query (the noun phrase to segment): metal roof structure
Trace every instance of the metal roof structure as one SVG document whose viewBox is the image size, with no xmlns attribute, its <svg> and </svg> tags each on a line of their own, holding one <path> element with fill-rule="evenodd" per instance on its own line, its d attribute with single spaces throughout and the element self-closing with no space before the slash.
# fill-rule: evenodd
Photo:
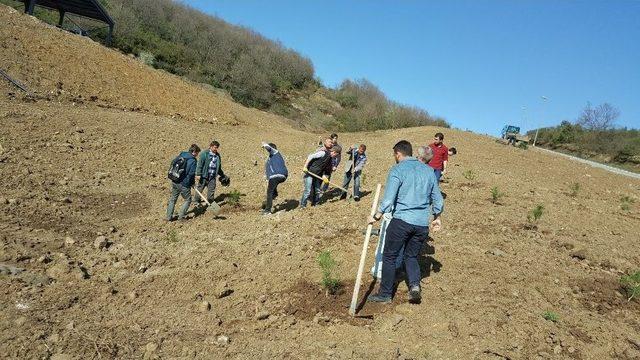
<svg viewBox="0 0 640 360">
<path fill-rule="evenodd" d="M 109 26 L 109 30 L 107 38 L 107 43 L 110 43 L 112 36 L 115 23 L 101 4 L 96 0 L 21 0 L 25 5 L 25 13 L 32 15 L 34 10 L 35 6 L 39 6 L 53 10 L 57 10 L 60 15 L 58 26 L 62 26 L 65 14 L 68 13 L 95 20 L 105 23 Z"/>
</svg>

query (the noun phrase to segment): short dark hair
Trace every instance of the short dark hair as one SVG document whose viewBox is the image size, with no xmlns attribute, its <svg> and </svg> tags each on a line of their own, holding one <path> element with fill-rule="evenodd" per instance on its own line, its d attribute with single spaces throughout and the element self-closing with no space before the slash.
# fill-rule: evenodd
<svg viewBox="0 0 640 360">
<path fill-rule="evenodd" d="M 362 150 L 365 151 L 366 151 L 366 147 L 367 148 L 365 144 L 360 144 L 359 147 L 360 148 L 364 149 Z"/>
<path fill-rule="evenodd" d="M 192 144 L 189 149 L 189 152 L 192 153 L 200 153 L 201 149 L 200 148 L 197 144 Z"/>
<path fill-rule="evenodd" d="M 450 149 L 449 147 L 449 151 L 454 155 L 457 154 L 457 149 L 455 147 L 451 147 Z"/>
<path fill-rule="evenodd" d="M 215 146 L 219 147 L 220 145 L 220 143 L 218 141 L 214 140 L 210 143 L 209 147 L 210 146 Z"/>
<path fill-rule="evenodd" d="M 411 143 L 405 140 L 402 140 L 395 144 L 393 148 L 394 152 L 397 152 L 402 154 L 405 156 L 412 156 L 412 147 Z"/>
<path fill-rule="evenodd" d="M 272 149 L 276 149 L 277 151 L 277 146 L 273 143 L 268 143 L 268 146 L 272 148 Z"/>
<path fill-rule="evenodd" d="M 338 138 L 338 135 L 336 133 L 332 133 L 330 136 L 331 139 L 336 138 Z"/>
<path fill-rule="evenodd" d="M 436 133 L 434 137 L 436 137 L 440 140 L 443 140 L 444 138 L 444 134 L 440 132 L 439 132 L 437 133 Z"/>
</svg>

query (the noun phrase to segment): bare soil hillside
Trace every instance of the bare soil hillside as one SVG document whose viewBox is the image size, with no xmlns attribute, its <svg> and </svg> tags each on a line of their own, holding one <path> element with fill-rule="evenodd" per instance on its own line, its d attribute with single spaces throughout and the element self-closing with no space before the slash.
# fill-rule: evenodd
<svg viewBox="0 0 640 360">
<path fill-rule="evenodd" d="M 209 358 L 518 359 L 634 359 L 640 357 L 640 301 L 628 301 L 619 284 L 619 276 L 640 269 L 640 182 L 543 153 L 499 145 L 491 137 L 430 127 L 340 135 L 342 144 L 367 143 L 369 159 L 364 186 L 367 194 L 359 203 L 331 200 L 315 208 L 296 210 L 302 187 L 300 170 L 305 156 L 315 148 L 317 135 L 294 130 L 281 118 L 241 106 L 83 39 L 52 28 L 0 6 L 0 58 L 11 73 L 40 94 L 48 94 L 60 81 L 72 96 L 55 95 L 29 99 L 2 83 L 0 104 L 0 355 L 9 359 Z M 443 231 L 433 234 L 420 259 L 423 269 L 423 303 L 418 305 L 406 304 L 406 286 L 401 283 L 392 305 L 364 305 L 356 319 L 346 315 L 375 185 L 383 182 L 393 161 L 390 147 L 401 138 L 423 145 L 438 131 L 445 131 L 445 142 L 458 148 L 442 188 L 446 195 Z M 186 222 L 163 222 L 169 190 L 166 172 L 170 160 L 194 141 L 204 147 L 211 139 L 220 140 L 224 171 L 232 177 L 231 186 L 217 188 L 223 211 L 220 218 L 192 212 Z M 262 140 L 274 141 L 285 156 L 292 176 L 281 186 L 276 215 L 259 216 L 266 186 L 262 165 L 266 154 L 259 146 Z M 340 294 L 327 297 L 319 285 L 321 273 L 316 260 L 321 250 L 329 250 L 338 262 L 337 275 L 346 286 Z M 85 68 L 71 65 L 85 58 L 126 75 L 109 80 L 96 71 L 93 83 Z M 539 203 L 545 208 L 537 224 L 527 222 L 527 215 Z M 224 197 L 235 189 L 242 193 L 239 206 L 231 206 Z M 490 188 L 497 186 L 505 195 L 492 204 Z M 362 285 L 362 297 L 374 285 L 367 274 Z M 557 313 L 556 322 L 543 318 L 544 312 Z M 26 64 L 41 67 L 31 75 Z M 570 188 L 575 182 L 581 187 L 574 195 Z M 215 116 L 226 121 L 198 121 Z M 368 267 L 376 245 L 370 244 Z M 622 209 L 621 197 L 631 198 Z M 139 102 L 143 111 L 131 111 Z"/>
</svg>

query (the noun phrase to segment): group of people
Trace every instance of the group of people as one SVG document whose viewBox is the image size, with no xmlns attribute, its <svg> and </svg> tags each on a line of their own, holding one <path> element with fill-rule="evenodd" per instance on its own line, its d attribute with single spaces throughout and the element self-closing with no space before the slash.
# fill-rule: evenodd
<svg viewBox="0 0 640 360">
<path fill-rule="evenodd" d="M 420 280 L 421 276 L 417 258 L 428 236 L 430 227 L 434 231 L 440 231 L 443 206 L 443 197 L 439 187 L 442 175 L 446 173 L 449 156 L 457 153 L 455 148 L 448 149 L 443 143 L 444 135 L 440 132 L 435 134 L 433 143 L 427 146 L 419 146 L 414 154 L 412 144 L 404 139 L 393 146 L 393 153 L 396 163 L 389 171 L 382 200 L 374 216 L 367 219 L 371 224 L 380 220 L 385 213 L 391 214 L 391 219 L 386 228 L 382 268 L 382 278 L 379 293 L 369 296 L 368 301 L 386 303 L 391 302 L 396 273 L 396 264 L 398 257 L 402 256 L 409 285 L 409 302 L 419 302 L 421 298 Z M 208 151 L 202 152 L 195 143 L 172 161 L 169 173 L 171 181 L 171 195 L 167 212 L 167 220 L 172 220 L 175 204 L 180 195 L 185 201 L 178 215 L 178 219 L 183 219 L 191 203 L 191 187 L 196 186 L 200 195 L 207 188 L 207 202 L 213 201 L 217 179 L 224 185 L 230 185 L 230 178 L 223 172 L 218 141 L 211 141 Z M 337 171 L 341 162 L 342 147 L 338 142 L 338 134 L 334 134 L 321 141 L 317 149 L 307 156 L 303 168 L 303 180 L 304 188 L 299 208 L 305 208 L 309 202 L 313 206 L 319 203 L 323 193 L 327 191 L 332 174 Z M 262 146 L 268 155 L 265 165 L 265 175 L 267 182 L 266 200 L 262 213 L 271 214 L 274 199 L 278 196 L 277 187 L 289 177 L 285 160 L 275 144 L 262 142 Z M 340 198 L 345 200 L 350 182 L 354 181 L 353 197 L 357 201 L 360 197 L 360 183 L 363 170 L 367 162 L 366 145 L 360 144 L 349 147 L 342 185 Z"/>
</svg>

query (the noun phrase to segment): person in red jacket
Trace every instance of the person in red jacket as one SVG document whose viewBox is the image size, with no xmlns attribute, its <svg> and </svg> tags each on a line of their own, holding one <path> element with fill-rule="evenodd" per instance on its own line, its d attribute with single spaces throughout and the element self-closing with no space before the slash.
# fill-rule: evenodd
<svg viewBox="0 0 640 360">
<path fill-rule="evenodd" d="M 443 144 L 444 136 L 442 133 L 439 132 L 434 135 L 434 142 L 428 146 L 433 150 L 433 158 L 429 161 L 428 165 L 432 167 L 434 170 L 437 180 L 440 181 L 441 176 L 446 173 L 446 171 L 448 160 L 448 148 Z"/>
</svg>

